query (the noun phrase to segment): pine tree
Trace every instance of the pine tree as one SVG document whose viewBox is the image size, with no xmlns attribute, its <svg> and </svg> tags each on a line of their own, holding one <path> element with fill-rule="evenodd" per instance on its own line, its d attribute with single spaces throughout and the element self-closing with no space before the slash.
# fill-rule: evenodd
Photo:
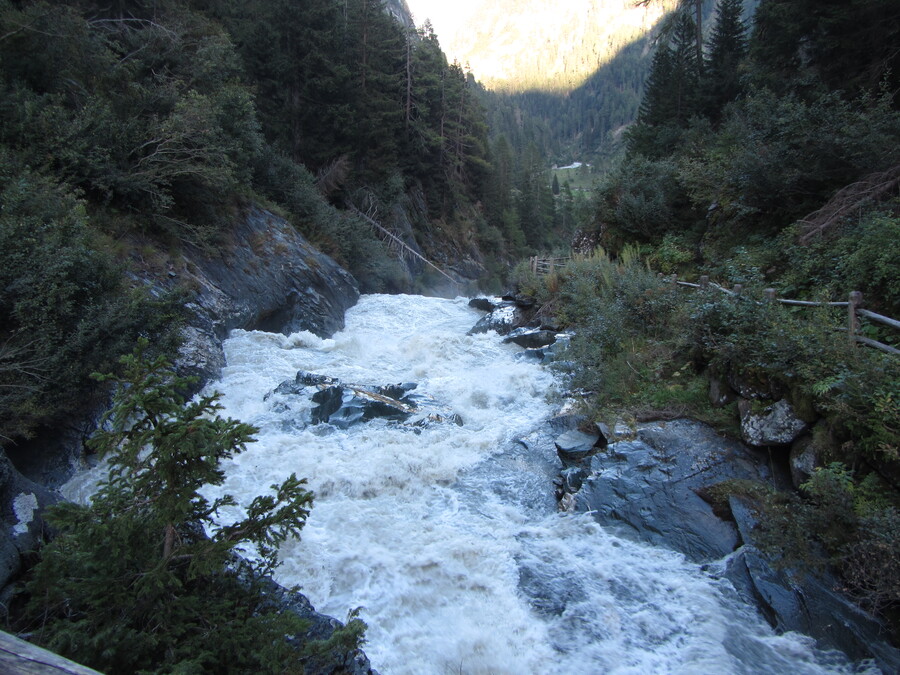
<svg viewBox="0 0 900 675">
<path fill-rule="evenodd" d="M 216 396 L 204 396 L 186 405 L 179 393 L 188 382 L 175 376 L 164 358 L 148 359 L 145 339 L 131 356 L 123 357 L 124 377 L 112 378 L 118 385 L 116 400 L 102 428 L 91 441 L 92 448 L 109 457 L 110 473 L 88 507 L 67 503 L 55 506 L 50 520 L 60 532 L 43 550 L 28 587 L 35 640 L 61 653 L 109 673 L 160 672 L 284 672 L 301 666 L 303 654 L 284 637 L 305 632 L 302 620 L 268 605 L 259 580 L 277 566 L 277 546 L 288 537 L 297 536 L 306 519 L 313 496 L 293 474 L 268 495 L 257 497 L 246 508 L 246 518 L 220 527 L 215 521 L 219 510 L 236 502 L 228 495 L 209 500 L 199 491 L 204 485 L 220 486 L 225 478 L 219 462 L 241 452 L 252 439 L 254 427 L 217 416 Z M 243 580 L 235 571 L 234 549 L 249 545 L 257 552 L 244 566 Z M 359 637 L 360 623 L 348 629 Z"/>
<path fill-rule="evenodd" d="M 747 31 L 742 19 L 743 8 L 742 0 L 720 0 L 717 9 L 717 15 L 710 39 L 704 75 L 704 113 L 713 120 L 718 120 L 721 116 L 722 107 L 729 102 L 734 100 L 743 92 L 739 74 L 739 66 L 747 53 Z"/>
</svg>

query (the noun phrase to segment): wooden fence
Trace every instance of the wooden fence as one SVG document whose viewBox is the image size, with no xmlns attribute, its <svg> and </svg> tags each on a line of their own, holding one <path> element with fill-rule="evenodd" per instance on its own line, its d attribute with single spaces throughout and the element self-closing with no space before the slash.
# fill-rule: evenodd
<svg viewBox="0 0 900 675">
<path fill-rule="evenodd" d="M 530 265 L 532 273 L 538 275 L 546 275 L 551 273 L 554 269 L 564 267 L 571 259 L 570 257 L 546 258 L 542 258 L 535 256 L 530 258 Z"/>
<path fill-rule="evenodd" d="M 787 305 L 806 307 L 824 306 L 847 307 L 847 332 L 850 340 L 869 346 L 894 355 L 900 355 L 900 350 L 894 347 L 866 337 L 859 334 L 859 316 L 900 330 L 900 321 L 862 308 L 862 293 L 858 291 L 850 292 L 847 301 L 821 302 L 788 299 L 776 297 L 776 290 L 768 287 L 765 291 L 765 302 L 775 302 Z M 702 289 L 712 288 L 734 297 L 741 296 L 743 289 L 742 284 L 735 284 L 731 290 L 709 280 L 707 275 L 700 276 L 697 284 L 678 280 L 675 275 L 667 277 L 659 273 L 660 278 L 669 280 L 681 286 Z M 556 269 L 564 267 L 571 259 L 570 257 L 544 258 L 535 256 L 530 258 L 531 272 L 538 275 L 549 274 Z"/>
<path fill-rule="evenodd" d="M 900 350 L 891 346 L 858 334 L 859 330 L 859 317 L 863 316 L 869 319 L 900 330 L 900 321 L 862 308 L 863 298 L 861 291 L 852 291 L 849 295 L 847 301 L 821 302 L 777 298 L 775 289 L 768 288 L 764 290 L 765 302 L 775 302 L 787 305 L 805 307 L 827 306 L 838 307 L 847 307 L 847 331 L 849 339 L 894 355 L 900 355 Z M 704 275 L 699 278 L 699 283 L 680 281 L 674 276 L 669 279 L 680 286 L 702 289 L 712 288 L 734 297 L 741 296 L 743 289 L 742 284 L 735 284 L 731 290 L 710 281 L 708 276 Z M 660 273 L 659 278 L 666 278 Z"/>
</svg>

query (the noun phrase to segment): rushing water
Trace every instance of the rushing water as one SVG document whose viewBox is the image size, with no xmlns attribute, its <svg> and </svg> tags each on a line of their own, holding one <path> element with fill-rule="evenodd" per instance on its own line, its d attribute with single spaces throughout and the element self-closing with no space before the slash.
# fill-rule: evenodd
<svg viewBox="0 0 900 675">
<path fill-rule="evenodd" d="M 792 673 L 851 672 L 838 655 L 817 652 L 808 638 L 793 634 L 776 636 L 752 608 L 741 603 L 727 582 L 708 575 L 676 553 L 624 540 L 604 530 L 587 515 L 558 515 L 552 495 L 557 460 L 545 446 L 515 442 L 535 429 L 555 408 L 549 397 L 557 382 L 546 368 L 514 358 L 520 348 L 502 344 L 495 334 L 465 335 L 479 316 L 464 300 L 378 295 L 365 297 L 346 315 L 347 328 L 330 340 L 303 333 L 290 336 L 236 330 L 226 344 L 228 368 L 211 388 L 222 392 L 225 414 L 259 426 L 258 441 L 227 465 L 227 480 L 221 488 L 245 503 L 292 472 L 307 477 L 317 498 L 301 539 L 283 546 L 277 579 L 285 585 L 299 585 L 319 611 L 342 618 L 357 606 L 368 624 L 366 652 L 382 675 L 470 673 Z M 325 424 L 308 426 L 310 400 L 267 393 L 301 369 L 368 386 L 412 382 L 463 417 L 463 426 L 447 423 L 416 430 L 377 420 L 342 431 Z"/>
</svg>

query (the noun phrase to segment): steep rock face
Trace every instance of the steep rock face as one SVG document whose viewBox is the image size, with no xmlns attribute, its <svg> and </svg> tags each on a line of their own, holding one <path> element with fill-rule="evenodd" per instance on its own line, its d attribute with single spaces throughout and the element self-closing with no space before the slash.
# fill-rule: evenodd
<svg viewBox="0 0 900 675">
<path fill-rule="evenodd" d="M 176 365 L 182 373 L 198 376 L 197 388 L 218 377 L 225 362 L 222 344 L 231 329 L 240 328 L 289 333 L 304 329 L 324 337 L 343 327 L 344 312 L 358 300 L 359 292 L 354 278 L 330 258 L 314 248 L 288 222 L 266 210 L 251 205 L 236 222 L 227 242 L 215 256 L 193 248 L 154 267 L 146 265 L 132 277 L 156 296 L 178 287 L 189 290 L 188 321 L 183 330 L 184 341 Z M 20 555 L 35 547 L 44 526 L 40 513 L 59 497 L 53 491 L 68 479 L 84 451 L 84 443 L 98 424 L 103 411 L 99 408 L 83 419 L 73 419 L 42 437 L 0 453 L 0 588 L 20 570 Z"/>
<path fill-rule="evenodd" d="M 772 478 L 764 455 L 737 442 L 720 436 L 710 427 L 688 420 L 676 420 L 668 423 L 650 423 L 639 426 L 637 438 L 610 444 L 607 451 L 594 455 L 591 460 L 591 471 L 580 491 L 575 496 L 575 511 L 591 511 L 600 523 L 627 525 L 640 540 L 678 550 L 691 559 L 700 562 L 718 559 L 732 552 L 740 542 L 735 524 L 720 519 L 698 492 L 730 478 L 769 482 Z"/>
<path fill-rule="evenodd" d="M 182 271 L 163 283 L 170 285 L 176 280 L 198 292 L 188 306 L 193 314 L 186 331 L 178 367 L 205 380 L 216 378 L 225 362 L 220 344 L 230 330 L 237 328 L 288 333 L 305 330 L 324 337 L 342 328 L 344 312 L 358 301 L 359 291 L 354 278 L 330 258 L 316 249 L 286 221 L 270 212 L 254 206 L 249 208 L 234 229 L 229 245 L 217 257 L 195 250 L 187 253 Z M 146 279 L 147 284 L 159 285 L 158 279 Z"/>
</svg>

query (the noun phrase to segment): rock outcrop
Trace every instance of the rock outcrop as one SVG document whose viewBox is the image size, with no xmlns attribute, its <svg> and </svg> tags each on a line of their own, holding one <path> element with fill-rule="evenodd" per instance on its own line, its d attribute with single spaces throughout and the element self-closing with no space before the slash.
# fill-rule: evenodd
<svg viewBox="0 0 900 675">
<path fill-rule="evenodd" d="M 417 390 L 417 383 L 405 383 L 384 386 L 349 384 L 328 376 L 303 371 L 299 371 L 294 379 L 283 382 L 265 397 L 276 395 L 308 399 L 313 405 L 295 424 L 300 427 L 310 424 L 326 423 L 341 429 L 376 419 L 382 419 L 418 429 L 434 423 L 448 422 L 459 425 L 463 423 L 459 415 L 439 403 L 430 396 Z"/>
<path fill-rule="evenodd" d="M 230 330 L 237 328 L 288 333 L 306 330 L 323 337 L 329 336 L 343 327 L 344 313 L 358 301 L 359 291 L 354 278 L 330 258 L 316 249 L 284 219 L 257 207 L 250 207 L 235 227 L 228 246 L 220 255 L 212 256 L 200 250 L 188 251 L 175 276 L 163 280 L 163 286 L 170 287 L 175 284 L 196 290 L 187 306 L 192 315 L 184 332 L 185 340 L 177 365 L 183 372 L 199 376 L 204 381 L 218 377 L 224 362 L 221 343 Z M 143 280 L 152 287 L 161 283 L 157 277 Z"/>
<path fill-rule="evenodd" d="M 718 559 L 732 552 L 740 542 L 735 524 L 718 518 L 710 504 L 698 495 L 699 491 L 729 479 L 772 481 L 766 455 L 748 448 L 738 441 L 725 438 L 706 425 L 688 420 L 639 425 L 636 439 L 611 443 L 606 451 L 592 456 L 589 475 L 575 498 L 576 511 L 592 511 L 601 523 L 627 526 L 634 536 L 647 542 L 681 551 L 691 559 L 700 562 Z"/>
</svg>

